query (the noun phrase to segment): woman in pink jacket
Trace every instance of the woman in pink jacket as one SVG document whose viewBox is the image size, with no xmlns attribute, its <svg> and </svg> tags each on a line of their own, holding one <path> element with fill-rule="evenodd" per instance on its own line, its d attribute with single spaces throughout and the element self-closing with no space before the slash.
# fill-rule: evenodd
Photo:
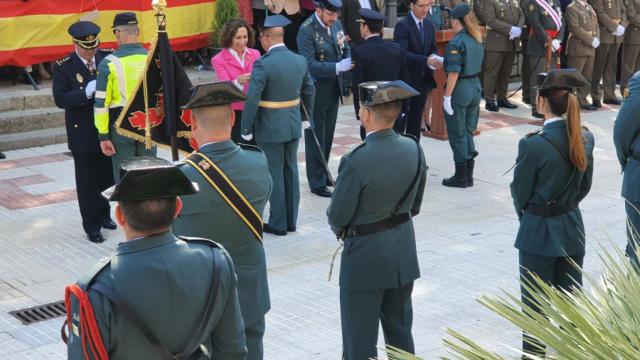
<svg viewBox="0 0 640 360">
<path fill-rule="evenodd" d="M 253 30 L 249 24 L 244 20 L 240 19 L 231 19 L 222 27 L 220 35 L 220 43 L 223 48 L 223 50 L 212 58 L 211 62 L 219 81 L 232 81 L 246 93 L 248 89 L 252 68 L 254 63 L 260 56 L 260 52 L 252 48 L 254 41 L 254 35 Z M 237 143 L 243 141 L 241 137 L 241 125 L 242 111 L 244 106 L 243 102 L 232 103 L 232 108 L 235 113 L 235 122 L 232 129 L 232 140 Z"/>
</svg>

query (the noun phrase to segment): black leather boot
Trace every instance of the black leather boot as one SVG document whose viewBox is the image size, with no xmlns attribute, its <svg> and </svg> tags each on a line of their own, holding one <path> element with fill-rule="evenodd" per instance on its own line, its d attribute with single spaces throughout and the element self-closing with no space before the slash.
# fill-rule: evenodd
<svg viewBox="0 0 640 360">
<path fill-rule="evenodd" d="M 449 178 L 443 179 L 442 183 L 444 186 L 453 187 L 464 188 L 468 187 L 467 166 L 467 162 L 455 162 L 455 175 Z"/>
<path fill-rule="evenodd" d="M 468 160 L 466 163 L 467 178 L 468 182 L 468 186 L 471 187 L 473 186 L 473 174 L 475 162 L 475 160 L 471 159 L 473 160 Z"/>
</svg>

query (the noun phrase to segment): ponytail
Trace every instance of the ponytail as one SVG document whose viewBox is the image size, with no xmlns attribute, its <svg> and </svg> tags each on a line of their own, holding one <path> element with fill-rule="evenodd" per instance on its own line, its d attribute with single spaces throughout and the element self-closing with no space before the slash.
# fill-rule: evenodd
<svg viewBox="0 0 640 360">
<path fill-rule="evenodd" d="M 482 32 L 478 23 L 477 17 L 475 16 L 474 12 L 470 12 L 461 19 L 461 23 L 466 27 L 467 31 L 474 39 L 480 43 L 484 42 L 483 41 Z"/>
<path fill-rule="evenodd" d="M 578 100 L 574 93 L 569 93 L 568 97 L 567 120 L 568 138 L 570 159 L 574 166 L 576 166 L 583 173 L 586 169 L 587 165 L 582 133 L 579 105 Z"/>
</svg>

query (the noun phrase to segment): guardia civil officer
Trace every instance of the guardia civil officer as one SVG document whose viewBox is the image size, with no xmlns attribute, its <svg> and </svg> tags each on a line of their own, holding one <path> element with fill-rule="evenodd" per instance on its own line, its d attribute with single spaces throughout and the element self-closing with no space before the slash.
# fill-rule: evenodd
<svg viewBox="0 0 640 360">
<path fill-rule="evenodd" d="M 242 144 L 237 146 L 230 137 L 235 120 L 230 103 L 247 100 L 245 96 L 231 81 L 197 85 L 190 100 L 184 107 L 192 110 L 191 132 L 198 145 L 198 152 L 189 156 L 178 168 L 192 181 L 199 185 L 199 193 L 182 198 L 183 208 L 173 225 L 174 233 L 180 235 L 216 239 L 229 253 L 236 267 L 238 295 L 245 329 L 248 359 L 263 359 L 262 339 L 265 331 L 265 315 L 270 308 L 270 303 L 265 253 L 262 241 L 262 215 L 272 189 L 272 183 L 266 156 L 258 147 Z"/>
<path fill-rule="evenodd" d="M 524 22 L 524 15 L 516 1 L 505 0 L 487 0 L 482 7 L 484 21 L 487 27 L 486 39 L 484 43 L 485 48 L 484 69 L 484 83 L 485 109 L 489 111 L 499 111 L 500 108 L 514 109 L 518 107 L 507 99 L 508 84 Z"/>
<path fill-rule="evenodd" d="M 353 72 L 353 101 L 356 115 L 359 120 L 359 84 L 372 81 L 385 81 L 400 80 L 407 81 L 408 76 L 404 54 L 401 48 L 397 43 L 385 40 L 382 37 L 385 16 L 378 12 L 370 9 L 359 9 L 360 18 L 358 21 L 360 25 L 360 32 L 364 41 L 352 49 L 352 53 L 354 65 Z M 364 140 L 366 132 L 361 124 L 360 129 L 360 137 Z"/>
<path fill-rule="evenodd" d="M 92 122 L 94 98 L 96 89 L 96 68 L 98 63 L 112 52 L 112 50 L 98 50 L 100 42 L 98 35 L 101 27 L 89 21 L 80 21 L 71 25 L 68 30 L 73 40 L 74 51 L 56 62 L 53 68 L 53 82 L 52 89 L 54 100 L 57 106 L 65 110 L 65 121 L 68 146 L 73 156 L 77 196 L 84 231 L 91 242 L 100 243 L 105 241 L 100 228 L 115 230 L 116 225 L 111 218 L 109 203 L 101 195 L 102 191 L 113 185 L 113 180 L 111 159 L 101 152 L 96 129 Z"/>
<path fill-rule="evenodd" d="M 569 32 L 566 51 L 568 67 L 576 69 L 581 72 L 584 77 L 587 81 L 591 81 L 592 77 L 596 50 L 600 45 L 600 32 L 595 11 L 585 0 L 575 0 L 568 5 L 565 13 L 566 25 Z M 586 88 L 578 88 L 577 93 L 581 109 L 586 110 L 595 110 L 598 109 L 587 101 L 587 96 L 590 90 Z"/>
<path fill-rule="evenodd" d="M 547 65 L 546 54 L 549 48 L 552 54 L 550 68 L 555 68 L 556 55 L 554 54 L 561 48 L 561 44 L 565 28 L 562 18 L 561 8 L 558 0 L 529 0 L 527 3 L 526 12 L 527 22 L 530 28 L 527 43 L 527 54 L 529 58 L 529 82 L 529 94 L 531 98 L 532 116 L 538 118 L 543 118 L 542 114 L 537 111 L 535 97 L 536 89 L 534 88 L 536 84 L 537 74 L 544 72 Z"/>
<path fill-rule="evenodd" d="M 479 77 L 484 53 L 481 33 L 474 14 L 470 12 L 470 7 L 465 3 L 461 3 L 450 12 L 453 28 L 457 33 L 446 46 L 444 57 L 444 67 L 447 77 L 444 99 L 445 118 L 450 145 L 452 149 L 455 166 L 455 174 L 451 177 L 442 180 L 444 186 L 464 188 L 473 185 L 474 160 L 478 153 L 475 148 L 473 133 L 477 128 L 479 113 L 479 105 L 481 98 L 481 85 Z"/>
<path fill-rule="evenodd" d="M 389 82 L 373 82 L 360 84 L 360 119 L 367 132 L 364 142 L 341 159 L 335 190 L 327 214 L 332 231 L 344 240 L 340 273 L 340 305 L 344 360 L 357 360 L 375 358 L 379 324 L 381 322 L 386 344 L 414 353 L 414 346 L 411 329 L 413 319 L 411 296 L 414 280 L 420 277 L 412 218 L 419 213 L 425 185 L 427 168 L 422 149 L 414 138 L 397 134 L 393 129 L 394 123 L 401 111 L 402 101 L 419 93 L 400 80 Z"/>
<path fill-rule="evenodd" d="M 593 100 L 593 105 L 597 107 L 602 107 L 601 99 L 605 104 L 620 105 L 620 101 L 615 94 L 618 52 L 623 41 L 627 24 L 625 0 L 589 0 L 589 3 L 595 11 L 598 19 L 600 31 L 600 44 L 595 52 L 594 68 L 591 81 L 591 96 Z M 600 84 L 602 79 L 602 88 Z"/>
<path fill-rule="evenodd" d="M 100 146 L 103 154 L 112 158 L 113 177 L 115 181 L 119 181 L 120 175 L 120 168 L 123 161 L 139 156 L 155 156 L 157 148 L 147 149 L 144 144 L 118 134 L 115 128 L 116 121 L 130 97 L 134 95 L 135 88 L 139 79 L 143 75 L 146 63 L 147 51 L 137 40 L 140 32 L 136 15 L 132 12 L 123 12 L 115 15 L 112 28 L 118 45 L 117 51 L 104 58 L 98 65 L 94 110 L 95 115 L 94 119 L 100 142 Z"/>
<path fill-rule="evenodd" d="M 640 0 L 629 0 L 625 2 L 626 8 L 626 14 L 628 22 L 628 29 L 625 33 L 622 45 L 622 56 L 620 82 L 620 92 L 623 97 L 625 97 L 625 90 L 627 87 L 629 80 L 640 68 Z"/>
<path fill-rule="evenodd" d="M 520 277 L 522 281 L 532 281 L 534 274 L 547 283 L 565 290 L 570 290 L 576 283 L 581 284 L 581 271 L 573 266 L 574 262 L 581 267 L 585 252 L 584 224 L 578 204 L 588 194 L 592 182 L 594 137 L 586 128 L 581 127 L 579 103 L 574 92 L 576 88 L 589 86 L 589 82 L 575 69 L 552 70 L 539 76 L 537 104 L 544 117 L 544 125 L 542 130 L 528 135 L 520 140 L 511 190 L 515 209 L 520 221 L 515 247 L 519 250 Z M 544 346 L 525 334 L 522 348 L 526 353 L 539 355 L 544 358 Z M 521 287 L 522 300 L 527 306 L 535 308 L 526 289 Z"/>
<path fill-rule="evenodd" d="M 613 138 L 618 159 L 621 165 L 623 172 L 622 196 L 625 200 L 625 206 L 627 217 L 627 234 L 628 242 L 626 253 L 633 263 L 640 268 L 640 263 L 637 252 L 638 248 L 637 242 L 640 241 L 640 123 L 637 116 L 640 111 L 640 72 L 637 72 L 628 82 L 629 93 L 622 106 L 614 124 Z"/>
<path fill-rule="evenodd" d="M 345 73 L 352 69 L 351 52 L 340 21 L 338 17 L 342 7 L 342 0 L 316 0 L 316 12 L 307 19 L 300 28 L 297 39 L 299 54 L 305 57 L 309 65 L 309 71 L 313 79 L 316 91 L 316 95 L 313 110 L 314 127 L 321 149 L 317 145 L 311 136 L 305 136 L 305 152 L 307 177 L 311 192 L 322 197 L 331 197 L 331 190 L 327 187 L 332 185 L 327 178 L 322 156 L 328 164 L 332 145 L 338 112 L 339 102 L 343 98 L 346 82 Z"/>
<path fill-rule="evenodd" d="M 66 288 L 68 342 L 68 360 L 85 360 L 85 353 L 95 360 L 118 359 L 246 359 L 244 328 L 237 296 L 235 270 L 231 259 L 223 247 L 208 239 L 176 237 L 170 231 L 172 223 L 181 210 L 182 203 L 179 197 L 197 193 L 198 185 L 192 182 L 176 167 L 163 160 L 152 158 L 138 158 L 123 164 L 121 181 L 104 192 L 106 198 L 119 203 L 115 211 L 116 219 L 125 233 L 126 241 L 119 244 L 113 254 L 100 261 L 75 284 Z"/>
<path fill-rule="evenodd" d="M 254 139 L 267 156 L 273 187 L 269 201 L 270 205 L 269 221 L 264 226 L 263 231 L 280 236 L 296 231 L 299 202 L 299 180 L 297 158 L 297 150 L 301 135 L 302 119 L 301 109 L 305 109 L 308 114 L 313 114 L 315 92 L 313 82 L 309 73 L 309 66 L 305 58 L 288 50 L 283 42 L 284 27 L 291 22 L 281 15 L 274 15 L 266 18 L 260 34 L 260 42 L 267 53 L 254 63 L 242 118 L 242 135 L 245 140 Z"/>
</svg>

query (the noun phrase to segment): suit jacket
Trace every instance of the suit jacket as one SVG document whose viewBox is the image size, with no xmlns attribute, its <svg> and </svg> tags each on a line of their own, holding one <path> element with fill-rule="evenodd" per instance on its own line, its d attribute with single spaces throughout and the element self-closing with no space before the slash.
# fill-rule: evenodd
<svg viewBox="0 0 640 360">
<path fill-rule="evenodd" d="M 392 211 L 409 186 L 420 166 L 418 181 L 413 187 L 398 213 L 408 212 L 419 213 L 425 186 L 427 168 L 422 151 L 411 138 L 397 134 L 393 129 L 386 129 L 368 135 L 363 143 L 341 159 L 336 186 L 327 213 L 329 224 L 336 235 L 349 226 L 373 223 L 389 217 Z M 340 277 L 340 287 L 349 290 L 370 290 L 394 288 L 410 283 L 420 276 L 417 258 L 413 222 L 410 220 L 390 229 L 363 236 L 345 237 L 342 255 Z M 396 161 L 399 159 L 412 159 L 409 161 Z M 387 184 L 397 184 L 391 187 Z"/>
<path fill-rule="evenodd" d="M 400 45 L 405 56 L 409 78 L 409 84 L 419 92 L 423 92 L 429 88 L 435 88 L 436 84 L 432 71 L 427 65 L 427 60 L 430 55 L 436 53 L 435 32 L 435 27 L 432 21 L 425 18 L 423 21 L 424 33 L 424 42 L 421 41 L 419 30 L 411 14 L 398 21 L 394 30 L 394 41 Z"/>
<path fill-rule="evenodd" d="M 565 14 L 566 24 L 569 34 L 566 46 L 566 54 L 569 56 L 595 56 L 595 49 L 591 45 L 594 38 L 599 38 L 599 28 L 596 13 L 590 5 L 583 6 L 579 1 L 574 1 L 566 7 L 567 9 Z"/>
<path fill-rule="evenodd" d="M 628 0 L 626 3 L 626 13 L 628 22 L 628 26 L 625 31 L 624 40 L 623 44 L 640 45 L 640 0 Z"/>
<path fill-rule="evenodd" d="M 84 154 L 95 153 L 101 153 L 97 131 L 93 121 L 94 115 L 93 111 L 94 97 L 87 99 L 85 92 L 86 84 L 96 79 L 97 66 L 103 58 L 110 54 L 114 50 L 97 50 L 95 57 L 96 70 L 91 74 L 84 61 L 74 52 L 55 62 L 53 68 L 53 80 L 52 91 L 56 106 L 65 110 L 65 123 L 69 148 L 72 152 Z"/>
<path fill-rule="evenodd" d="M 350 45 L 353 46 L 359 44 L 364 40 L 360 33 L 360 23 L 356 21 L 360 18 L 358 11 L 361 9 L 360 0 L 344 0 L 340 19 L 345 29 L 346 34 L 350 37 Z M 374 10 L 379 11 L 375 0 L 369 0 L 370 8 Z"/>
<path fill-rule="evenodd" d="M 215 239 L 228 251 L 234 263 L 238 280 L 238 296 L 245 326 L 252 325 L 270 309 L 270 303 L 265 252 L 263 246 L 230 206 L 196 169 L 184 162 L 179 168 L 191 181 L 199 184 L 200 192 L 196 194 L 182 197 L 183 205 L 182 211 L 174 223 L 173 230 L 176 235 Z M 218 166 L 245 197 L 261 216 L 271 193 L 272 185 L 266 156 L 255 146 L 239 146 L 229 140 L 203 146 L 198 150 Z"/>
<path fill-rule="evenodd" d="M 280 14 L 284 10 L 286 14 L 291 15 L 297 14 L 300 10 L 300 4 L 299 0 L 272 0 L 275 9 L 273 13 Z"/>
<path fill-rule="evenodd" d="M 511 188 L 511 192 L 515 209 L 520 219 L 520 225 L 515 243 L 515 247 L 524 252 L 536 255 L 554 257 L 568 256 L 584 254 L 585 248 L 584 239 L 584 226 L 580 210 L 577 208 L 565 214 L 548 217 L 537 216 L 525 211 L 529 204 L 543 205 L 555 199 L 559 206 L 573 202 L 579 203 L 589 192 L 592 185 L 594 137 L 586 128 L 583 132 L 585 151 L 587 159 L 587 170 L 583 173 L 576 169 L 571 180 L 573 166 L 566 157 L 538 133 L 533 133 L 520 140 Z M 542 130 L 545 136 L 551 138 L 569 154 L 566 120 L 545 124 Z"/>
<path fill-rule="evenodd" d="M 385 40 L 380 36 L 372 36 L 352 49 L 353 60 L 354 64 L 353 75 L 353 101 L 356 115 L 359 119 L 359 90 L 358 85 L 365 82 L 374 81 L 385 81 L 402 80 L 408 83 L 408 77 L 404 53 L 398 44 Z M 381 57 L 380 54 L 386 54 Z"/>
<path fill-rule="evenodd" d="M 174 354 L 184 350 L 191 341 L 203 317 L 212 282 L 214 252 L 220 253 L 220 282 L 211 317 L 205 321 L 204 339 L 198 339 L 211 353 L 211 358 L 237 360 L 246 359 L 247 354 L 243 324 L 237 297 L 235 270 L 227 252 L 222 248 L 178 239 L 169 232 L 159 234 L 131 241 L 120 243 L 112 255 L 99 263 L 77 282 L 80 288 L 87 289 L 96 282 L 106 285 L 127 302 L 135 313 Z M 86 290 L 94 312 L 100 334 L 110 358 L 115 359 L 158 359 L 158 351 L 136 326 L 106 297 L 94 290 Z M 84 360 L 83 344 L 77 332 L 69 331 L 68 360 Z M 75 326 L 82 327 L 78 305 L 72 296 L 72 318 Z M 202 360 L 210 358 L 203 355 L 195 358 Z"/>
<path fill-rule="evenodd" d="M 598 19 L 600 30 L 600 42 L 603 44 L 621 44 L 623 40 L 623 37 L 612 36 L 618 25 L 627 26 L 627 18 L 624 0 L 588 0 L 589 3 L 595 11 Z M 612 6 L 608 7 L 610 3 Z"/>
<path fill-rule="evenodd" d="M 243 67 L 227 48 L 223 49 L 211 59 L 211 63 L 216 73 L 219 81 L 234 81 L 241 75 L 252 72 L 253 64 L 260 56 L 260 52 L 258 50 L 247 48 L 248 51 L 245 56 Z M 244 102 L 236 102 L 231 105 L 233 110 L 243 110 Z M 243 91 L 246 95 L 250 83 L 246 83 L 243 87 Z M 238 122 L 241 119 L 237 119 Z"/>
<path fill-rule="evenodd" d="M 510 0 L 485 0 L 482 8 L 483 16 L 487 30 L 484 45 L 486 51 L 507 52 L 515 52 L 519 39 L 509 40 L 509 34 L 513 26 L 522 28 L 524 25 L 524 16 L 517 2 Z"/>
<path fill-rule="evenodd" d="M 631 77 L 628 84 L 629 94 L 622 106 L 618 114 L 614 124 L 613 135 L 613 139 L 616 150 L 617 157 L 624 173 L 623 177 L 622 196 L 626 199 L 635 203 L 640 202 L 640 125 L 637 115 L 640 111 L 640 71 Z"/>
<path fill-rule="evenodd" d="M 259 107 L 260 100 L 281 102 L 300 99 L 311 117 L 313 111 L 315 91 L 307 62 L 303 57 L 292 52 L 283 46 L 273 48 L 254 63 L 251 79 L 242 117 L 242 133 L 246 135 L 253 134 L 256 139 L 263 143 L 274 143 L 287 142 L 301 137 L 301 110 L 300 106 L 276 109 L 272 108 Z"/>
</svg>

